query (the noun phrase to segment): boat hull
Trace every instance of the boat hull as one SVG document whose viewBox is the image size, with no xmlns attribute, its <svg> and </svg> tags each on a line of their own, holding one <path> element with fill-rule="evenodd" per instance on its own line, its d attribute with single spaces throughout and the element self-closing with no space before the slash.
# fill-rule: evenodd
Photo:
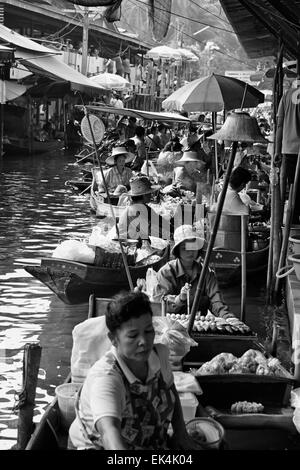
<svg viewBox="0 0 300 470">
<path fill-rule="evenodd" d="M 237 251 L 222 249 L 219 248 L 212 251 L 210 262 L 210 266 L 215 270 L 219 285 L 224 286 L 231 284 L 240 280 L 241 276 L 241 253 Z M 268 264 L 269 248 L 269 244 L 267 246 L 259 250 L 248 252 L 246 252 L 246 267 L 247 277 L 266 269 Z"/>
<path fill-rule="evenodd" d="M 90 295 L 94 294 L 98 297 L 111 297 L 122 289 L 129 290 L 129 285 L 125 269 L 118 269 L 102 267 L 55 258 L 45 258 L 41 260 L 41 266 L 25 266 L 24 269 L 54 292 L 64 303 L 71 304 L 87 303 Z M 161 257 L 157 262 L 145 266 L 133 267 L 129 267 L 130 273 L 134 286 L 138 278 L 145 278 L 147 270 L 150 267 L 157 271 L 168 261 L 169 255 L 169 248 L 166 248 Z"/>
</svg>

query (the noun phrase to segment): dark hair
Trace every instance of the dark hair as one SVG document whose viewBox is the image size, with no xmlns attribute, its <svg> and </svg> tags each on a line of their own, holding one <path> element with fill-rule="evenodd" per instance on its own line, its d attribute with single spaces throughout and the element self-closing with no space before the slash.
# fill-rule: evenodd
<svg viewBox="0 0 300 470">
<path fill-rule="evenodd" d="M 135 123 L 137 120 L 134 116 L 129 116 L 129 121 L 131 121 Z"/>
<path fill-rule="evenodd" d="M 251 179 L 251 172 L 246 169 L 240 166 L 239 166 L 231 174 L 229 182 L 232 188 L 236 190 L 237 189 L 241 186 L 242 183 L 247 184 Z"/>
<path fill-rule="evenodd" d="M 189 126 L 189 132 L 192 133 L 197 132 L 198 128 L 197 127 L 194 123 L 190 123 Z"/>
<path fill-rule="evenodd" d="M 136 136 L 141 137 L 143 137 L 145 135 L 145 131 L 144 127 L 140 126 L 137 126 L 135 130 L 135 132 Z"/>
<path fill-rule="evenodd" d="M 163 124 L 159 124 L 158 126 L 158 130 L 161 131 L 165 129 L 166 131 L 167 127 Z"/>
<path fill-rule="evenodd" d="M 125 322 L 133 318 L 138 318 L 145 314 L 149 313 L 152 317 L 152 312 L 151 305 L 150 301 L 147 295 L 141 292 L 138 293 L 125 291 L 122 291 L 117 294 L 113 296 L 111 300 L 107 306 L 106 317 L 106 325 L 109 331 L 114 334 L 117 329 Z"/>
</svg>

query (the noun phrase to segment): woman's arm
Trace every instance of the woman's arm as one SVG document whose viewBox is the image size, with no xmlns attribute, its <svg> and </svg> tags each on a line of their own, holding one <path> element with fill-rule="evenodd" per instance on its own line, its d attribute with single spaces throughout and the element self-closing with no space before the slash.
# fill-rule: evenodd
<svg viewBox="0 0 300 470">
<path fill-rule="evenodd" d="M 121 435 L 120 420 L 114 417 L 107 416 L 99 419 L 96 423 L 95 426 L 97 430 L 102 436 L 103 446 L 105 450 L 126 450 L 128 449 Z"/>
</svg>

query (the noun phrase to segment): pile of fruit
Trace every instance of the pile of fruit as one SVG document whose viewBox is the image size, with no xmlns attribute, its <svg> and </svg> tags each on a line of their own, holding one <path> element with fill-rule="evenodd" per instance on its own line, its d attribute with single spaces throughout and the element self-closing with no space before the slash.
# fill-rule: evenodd
<svg viewBox="0 0 300 470">
<path fill-rule="evenodd" d="M 196 332 L 205 334 L 240 335 L 254 335 L 251 329 L 243 322 L 236 318 L 227 318 L 217 317 L 210 313 L 205 316 L 201 315 L 199 311 L 195 317 L 193 328 L 193 331 Z M 190 315 L 184 314 L 166 313 L 172 320 L 176 320 L 180 322 L 186 329 L 188 327 Z"/>
<path fill-rule="evenodd" d="M 194 375 L 198 376 L 207 375 L 230 374 L 254 374 L 264 376 L 273 376 L 286 377 L 278 359 L 273 357 L 267 358 L 265 356 L 261 351 L 250 349 L 239 358 L 230 353 L 224 352 L 219 354 L 209 361 L 202 364 L 198 370 L 194 371 Z"/>
<path fill-rule="evenodd" d="M 264 410 L 264 406 L 260 403 L 244 401 L 238 401 L 240 402 L 236 402 L 231 405 L 231 412 L 236 413 L 262 413 Z"/>
</svg>

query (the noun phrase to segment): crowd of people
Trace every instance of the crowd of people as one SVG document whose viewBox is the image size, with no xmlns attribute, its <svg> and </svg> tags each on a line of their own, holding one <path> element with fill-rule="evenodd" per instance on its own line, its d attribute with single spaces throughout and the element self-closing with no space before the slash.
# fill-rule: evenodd
<svg viewBox="0 0 300 470">
<path fill-rule="evenodd" d="M 107 307 L 105 323 L 112 346 L 90 369 L 79 394 L 76 405 L 76 418 L 69 431 L 69 449 L 103 449 L 107 450 L 144 449 L 201 449 L 200 445 L 187 433 L 180 401 L 175 385 L 168 349 L 164 345 L 154 342 L 155 332 L 153 323 L 151 301 L 138 285 L 133 292 L 121 292 L 112 298 Z M 93 190 L 102 194 L 108 193 L 118 195 L 124 209 L 118 221 L 119 240 L 151 240 L 149 235 L 173 241 L 170 260 L 158 270 L 152 300 L 156 302 L 166 299 L 175 313 L 186 313 L 188 305 L 194 301 L 202 269 L 206 243 L 204 234 L 200 235 L 195 226 L 184 223 L 176 225 L 174 217 L 168 218 L 155 212 L 150 204 L 153 197 L 168 195 L 181 198 L 186 191 L 196 195 L 199 182 L 203 192 L 212 193 L 213 149 L 214 142 L 206 138 L 212 135 L 212 127 L 201 114 L 196 122 L 189 123 L 187 130 L 179 126 L 175 129 L 166 123 L 154 124 L 147 130 L 142 122 L 133 117 L 121 117 L 117 122 L 118 140 L 105 162 L 107 166 L 103 180 L 98 181 Z M 223 211 L 229 213 L 250 215 L 253 201 L 244 197 L 246 188 L 253 178 L 253 162 L 247 152 L 250 146 L 240 141 L 238 152 L 225 197 Z M 209 309 L 216 317 L 236 318 L 224 301 L 214 271 L 208 268 L 197 307 L 204 316 Z M 155 161 L 157 180 L 145 170 L 145 163 Z M 221 196 L 216 193 L 214 202 L 217 206 Z M 220 164 L 218 179 L 222 178 L 223 169 Z M 266 123 L 260 125 L 266 129 Z"/>
</svg>

